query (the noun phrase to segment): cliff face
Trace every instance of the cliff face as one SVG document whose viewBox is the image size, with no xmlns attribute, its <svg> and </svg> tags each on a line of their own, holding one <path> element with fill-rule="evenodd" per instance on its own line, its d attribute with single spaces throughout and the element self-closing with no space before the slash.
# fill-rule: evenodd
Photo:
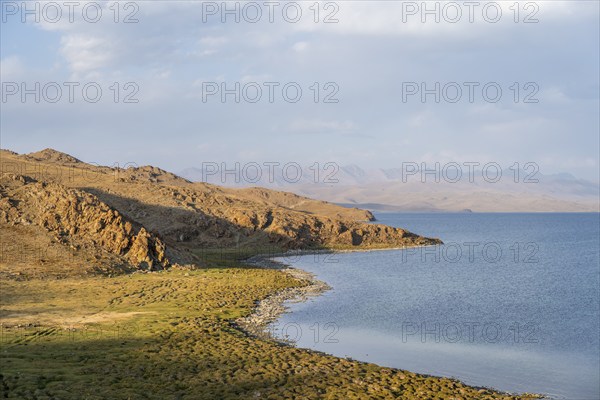
<svg viewBox="0 0 600 400">
<path fill-rule="evenodd" d="M 70 189 L 56 183 L 37 182 L 30 178 L 18 175 L 5 175 L 0 180 L 0 225 L 4 230 L 17 226 L 37 225 L 50 234 L 56 242 L 71 247 L 76 250 L 83 248 L 91 248 L 116 256 L 119 261 L 137 269 L 160 269 L 170 266 L 166 254 L 166 247 L 160 239 L 125 218 L 116 210 L 107 205 L 91 194 L 75 189 Z M 15 240 L 23 239 L 15 236 Z"/>
<path fill-rule="evenodd" d="M 47 150 L 25 156 L 2 150 L 0 161 L 2 172 L 0 183 L 0 223 L 5 231 L 37 227 L 51 237 L 50 244 L 66 246 L 95 255 L 79 260 L 81 267 L 92 259 L 105 272 L 118 265 L 124 270 L 167 268 L 171 263 L 203 265 L 196 255 L 197 250 L 243 248 L 259 252 L 266 248 L 282 251 L 289 249 L 360 249 L 425 245 L 440 243 L 437 239 L 424 238 L 404 230 L 365 222 L 374 219 L 368 211 L 348 208 L 287 193 L 258 188 L 236 190 L 207 184 L 193 183 L 155 167 L 122 169 L 92 166 L 65 154 Z M 11 260 L 10 252 L 6 252 L 1 264 L 8 266 Z M 3 233 L 0 239 L 6 240 L 8 233 Z"/>
</svg>

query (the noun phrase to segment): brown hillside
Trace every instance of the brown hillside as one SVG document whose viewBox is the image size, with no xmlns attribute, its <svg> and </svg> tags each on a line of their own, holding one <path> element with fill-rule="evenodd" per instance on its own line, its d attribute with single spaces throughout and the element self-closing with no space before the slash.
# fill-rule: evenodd
<svg viewBox="0 0 600 400">
<path fill-rule="evenodd" d="M 245 248 L 257 252 L 297 249 L 363 249 L 437 244 L 440 240 L 424 238 L 401 229 L 363 222 L 374 218 L 368 211 L 343 207 L 287 193 L 259 188 L 243 189 L 230 189 L 208 184 L 192 183 L 162 169 L 150 166 L 125 169 L 93 166 L 63 153 L 48 149 L 24 156 L 2 151 L 0 162 L 2 173 L 2 226 L 21 229 L 29 223 L 46 230 L 57 244 L 78 249 L 85 248 L 87 256 L 80 260 L 80 268 L 85 269 L 91 255 L 100 270 L 114 270 L 120 262 L 120 270 L 165 268 L 170 262 L 204 264 L 198 253 L 205 250 Z M 13 262 L 10 252 L 5 252 L 4 263 Z"/>
<path fill-rule="evenodd" d="M 56 183 L 38 182 L 28 177 L 17 175 L 5 175 L 0 178 L 0 225 L 2 229 L 2 237 L 3 250 L 7 251 L 11 248 L 5 245 L 12 243 L 14 251 L 19 250 L 13 245 L 26 246 L 30 249 L 35 248 L 40 238 L 45 236 L 45 242 L 57 252 L 61 246 L 69 249 L 71 253 L 67 257 L 63 254 L 64 262 L 71 261 L 75 257 L 92 263 L 86 267 L 109 271 L 113 269 L 129 270 L 134 269 L 162 269 L 169 265 L 164 244 L 159 238 L 147 232 L 145 228 L 125 218 L 116 210 L 107 205 L 91 194 L 75 189 L 70 189 Z M 86 270 L 85 262 L 81 267 Z M 55 264 L 62 260 L 55 260 Z"/>
</svg>

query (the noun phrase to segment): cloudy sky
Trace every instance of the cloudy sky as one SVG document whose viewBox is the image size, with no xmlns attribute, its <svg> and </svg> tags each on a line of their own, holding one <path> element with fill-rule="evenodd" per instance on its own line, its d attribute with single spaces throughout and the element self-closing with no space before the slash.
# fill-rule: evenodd
<svg viewBox="0 0 600 400">
<path fill-rule="evenodd" d="M 28 14 L 20 2 L 2 1 L 1 48 L 1 147 L 25 153 L 51 146 L 90 162 L 153 164 L 175 172 L 205 162 L 294 161 L 304 165 L 329 162 L 388 168 L 407 162 L 497 162 L 507 168 L 516 163 L 536 162 L 542 173 L 570 172 L 578 177 L 598 181 L 599 163 L 599 1 L 586 1 L 511 2 L 482 2 L 472 7 L 463 2 L 429 2 L 425 11 L 421 2 L 363 2 L 359 1 L 275 3 L 251 2 L 230 3 L 187 1 L 77 2 L 71 9 L 46 2 L 28 2 Z"/>
</svg>

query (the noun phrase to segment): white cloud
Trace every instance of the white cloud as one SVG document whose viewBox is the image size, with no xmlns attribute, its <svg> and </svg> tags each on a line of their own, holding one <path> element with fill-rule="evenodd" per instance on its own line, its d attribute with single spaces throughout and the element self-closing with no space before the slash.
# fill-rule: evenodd
<svg viewBox="0 0 600 400">
<path fill-rule="evenodd" d="M 434 120 L 434 113 L 430 110 L 426 110 L 424 111 L 418 112 L 411 115 L 408 119 L 408 124 L 410 127 L 417 128 L 424 127 L 428 121 Z"/>
<path fill-rule="evenodd" d="M 567 19 L 598 18 L 598 2 L 554 0 L 550 1 L 520 2 L 518 14 L 514 6 L 514 2 L 490 1 L 471 2 L 449 1 L 422 2 L 418 1 L 360 1 L 337 2 L 339 9 L 334 14 L 332 9 L 325 11 L 321 9 L 321 20 L 327 15 L 337 18 L 338 23 L 316 23 L 310 18 L 303 18 L 294 28 L 303 31 L 350 35 L 375 35 L 446 38 L 448 35 L 474 39 L 481 39 L 477 36 L 484 33 L 498 35 L 498 26 L 505 30 L 512 30 L 517 25 L 524 25 L 525 18 L 531 23 L 525 25 L 536 26 L 532 22 L 537 19 L 541 23 L 560 18 L 563 22 Z M 313 16 L 311 10 L 306 10 L 307 15 Z"/>
<path fill-rule="evenodd" d="M 507 120 L 490 123 L 486 123 L 482 125 L 481 130 L 484 133 L 492 135 L 499 135 L 505 139 L 514 138 L 526 137 L 532 132 L 550 132 L 555 122 L 548 118 L 545 118 L 534 116 L 517 119 Z"/>
<path fill-rule="evenodd" d="M 156 78 L 161 79 L 167 79 L 171 77 L 171 72 L 173 72 L 169 69 L 163 69 L 165 70 L 156 71 L 154 75 L 155 75 Z"/>
<path fill-rule="evenodd" d="M 300 42 L 296 42 L 292 47 L 293 50 L 300 53 L 301 52 L 303 52 L 308 49 L 309 45 L 307 42 L 301 41 Z"/>
<path fill-rule="evenodd" d="M 22 79 L 24 70 L 24 65 L 19 57 L 15 55 L 0 59 L 0 77 L 2 81 L 12 81 Z"/>
<path fill-rule="evenodd" d="M 298 119 L 291 122 L 289 126 L 289 131 L 296 133 L 310 134 L 321 133 L 333 133 L 340 134 L 355 132 L 358 128 L 356 124 L 352 121 L 346 120 L 346 121 L 311 119 Z"/>
<path fill-rule="evenodd" d="M 222 46 L 228 43 L 229 39 L 225 36 L 205 36 L 200 39 L 199 42 L 202 45 L 212 47 Z"/>
<path fill-rule="evenodd" d="M 69 34 L 61 37 L 61 52 L 69 64 L 71 71 L 77 74 L 84 74 L 110 65 L 116 58 L 115 49 L 113 44 L 109 40 L 95 36 L 90 36 L 82 34 Z"/>
<path fill-rule="evenodd" d="M 258 83 L 259 85 L 263 83 L 264 82 L 272 81 L 274 79 L 272 75 L 268 74 L 258 74 L 256 75 L 250 74 L 246 75 L 243 75 L 240 80 L 241 84 L 250 83 Z"/>
<path fill-rule="evenodd" d="M 557 104 L 566 104 L 571 103 L 571 99 L 558 87 L 554 86 L 555 87 L 549 87 L 545 89 L 540 91 L 539 97 L 540 101 L 542 101 Z"/>
</svg>

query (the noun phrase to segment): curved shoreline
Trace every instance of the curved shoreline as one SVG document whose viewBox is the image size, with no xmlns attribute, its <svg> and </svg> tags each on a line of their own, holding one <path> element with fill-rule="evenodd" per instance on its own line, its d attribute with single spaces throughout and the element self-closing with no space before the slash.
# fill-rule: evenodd
<svg viewBox="0 0 600 400">
<path fill-rule="evenodd" d="M 272 294 L 262 300 L 258 301 L 257 305 L 250 315 L 245 317 L 239 318 L 234 321 L 239 328 L 251 335 L 261 339 L 272 340 L 282 344 L 291 345 L 291 343 L 275 336 L 272 331 L 268 329 L 270 324 L 276 321 L 283 314 L 287 311 L 286 302 L 302 302 L 307 300 L 308 298 L 317 296 L 332 288 L 326 283 L 315 278 L 315 275 L 301 269 L 290 267 L 289 265 L 272 260 L 277 255 L 271 255 L 267 256 L 255 256 L 245 261 L 250 265 L 262 268 L 277 269 L 307 283 L 306 285 L 287 288 Z"/>
<path fill-rule="evenodd" d="M 268 255 L 259 255 L 248 258 L 244 263 L 261 268 L 276 269 L 293 277 L 308 282 L 305 286 L 288 288 L 272 294 L 262 300 L 258 301 L 256 307 L 248 316 L 239 318 L 233 321 L 234 326 L 247 334 L 262 340 L 270 340 L 282 345 L 295 346 L 294 342 L 277 337 L 269 328 L 270 324 L 274 322 L 287 312 L 286 302 L 303 302 L 312 297 L 318 296 L 328 290 L 333 289 L 326 282 L 318 280 L 314 274 L 301 269 L 292 267 L 286 264 L 272 259 L 276 257 L 285 257 L 288 253 Z M 544 395 L 526 392 L 522 393 L 511 393 L 484 386 L 476 386 L 468 385 L 474 388 L 491 391 L 519 399 L 552 399 Z M 359 250 L 302 250 L 295 252 L 294 256 L 302 255 L 368 251 L 406 249 L 407 247 L 401 248 L 390 248 Z M 442 379 L 445 377 L 425 374 L 417 374 Z M 306 351 L 321 352 L 306 347 Z M 361 363 L 370 363 L 366 361 L 352 360 Z M 398 368 L 388 367 L 394 369 L 403 370 Z"/>
<path fill-rule="evenodd" d="M 292 257 L 316 254 L 328 254 L 362 252 L 404 250 L 411 248 L 436 246 L 440 244 L 432 245 L 361 249 L 339 249 L 297 250 L 279 253 L 256 255 L 244 260 L 245 264 L 261 268 L 276 269 L 288 274 L 295 278 L 306 281 L 307 285 L 285 289 L 270 295 L 264 299 L 257 302 L 255 309 L 248 316 L 239 318 L 234 321 L 235 325 L 248 334 L 263 339 L 272 340 L 282 344 L 292 345 L 293 343 L 275 336 L 268 328 L 270 324 L 274 322 L 287 311 L 286 302 L 302 302 L 311 297 L 317 296 L 332 288 L 325 282 L 318 280 L 314 274 L 272 259 L 276 257 Z"/>
</svg>

